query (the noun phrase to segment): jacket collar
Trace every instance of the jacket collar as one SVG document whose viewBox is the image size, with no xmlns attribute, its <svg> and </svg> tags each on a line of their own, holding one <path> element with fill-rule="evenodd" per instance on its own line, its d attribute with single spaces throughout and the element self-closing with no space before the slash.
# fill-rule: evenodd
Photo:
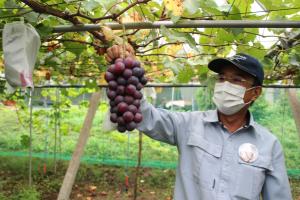
<svg viewBox="0 0 300 200">
<path fill-rule="evenodd" d="M 214 122 L 219 122 L 218 113 L 218 111 L 216 110 L 210 110 L 208 111 L 203 113 L 203 120 L 207 122 L 213 123 Z M 255 123 L 254 119 L 252 114 L 248 111 L 248 116 L 251 116 L 248 119 L 248 121 L 246 125 L 245 125 L 246 127 L 250 126 L 254 127 Z"/>
</svg>

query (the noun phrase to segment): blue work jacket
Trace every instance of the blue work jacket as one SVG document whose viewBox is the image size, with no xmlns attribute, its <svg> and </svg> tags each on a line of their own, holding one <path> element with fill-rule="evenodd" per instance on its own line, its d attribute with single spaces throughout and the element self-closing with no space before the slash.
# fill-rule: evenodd
<svg viewBox="0 0 300 200">
<path fill-rule="evenodd" d="M 145 101 L 142 101 L 141 110 L 143 117 L 143 121 L 139 124 L 138 129 L 154 139 L 177 146 L 179 154 L 174 195 L 174 200 L 259 200 L 261 195 L 263 200 L 292 200 L 290 187 L 285 165 L 284 157 L 281 145 L 275 136 L 270 133 L 267 129 L 256 123 L 250 114 L 249 123 L 233 133 L 228 132 L 226 128 L 219 122 L 218 115 L 216 110 L 207 111 L 203 112 L 199 111 L 193 112 L 173 112 L 161 109 L 157 109 Z M 249 159 L 246 158 L 250 155 Z"/>
</svg>

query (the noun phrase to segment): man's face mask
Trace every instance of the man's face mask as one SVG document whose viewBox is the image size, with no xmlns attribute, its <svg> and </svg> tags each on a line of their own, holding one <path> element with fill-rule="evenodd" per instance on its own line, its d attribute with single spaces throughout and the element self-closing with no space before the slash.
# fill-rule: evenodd
<svg viewBox="0 0 300 200">
<path fill-rule="evenodd" d="M 222 113 L 226 115 L 231 115 L 236 113 L 242 109 L 245 106 L 251 103 L 252 101 L 246 103 L 244 102 L 244 98 L 245 92 L 253 88 L 255 88 L 254 87 L 247 89 L 244 87 L 239 85 L 233 84 L 227 81 L 223 82 L 220 82 L 215 84 L 215 86 L 213 100 L 218 110 Z"/>
</svg>

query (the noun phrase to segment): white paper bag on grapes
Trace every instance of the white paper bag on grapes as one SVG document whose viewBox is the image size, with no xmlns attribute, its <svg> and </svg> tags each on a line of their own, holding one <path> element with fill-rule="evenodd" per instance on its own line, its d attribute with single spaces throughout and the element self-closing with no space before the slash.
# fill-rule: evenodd
<svg viewBox="0 0 300 200">
<path fill-rule="evenodd" d="M 32 75 L 38 52 L 41 44 L 39 35 L 35 29 L 30 24 L 26 24 L 21 21 L 5 24 L 3 31 L 3 48 L 5 71 L 5 77 L 7 81 L 8 91 L 9 92 L 13 93 L 16 87 L 29 87 L 33 88 Z"/>
</svg>

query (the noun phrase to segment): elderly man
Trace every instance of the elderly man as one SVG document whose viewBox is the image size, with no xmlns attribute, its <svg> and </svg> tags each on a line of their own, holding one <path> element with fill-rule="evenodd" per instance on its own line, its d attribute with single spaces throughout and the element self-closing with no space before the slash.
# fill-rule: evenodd
<svg viewBox="0 0 300 200">
<path fill-rule="evenodd" d="M 157 109 L 144 100 L 141 105 L 141 111 L 144 119 L 138 126 L 139 130 L 143 132 L 151 138 L 177 146 L 179 155 L 174 195 L 174 200 L 260 200 L 288 200 L 292 199 L 281 145 L 275 136 L 270 133 L 267 129 L 256 123 L 248 109 L 253 102 L 261 95 L 264 76 L 263 68 L 257 59 L 245 54 L 238 54 L 230 58 L 219 58 L 211 61 L 208 65 L 209 69 L 217 73 L 217 80 L 215 84 L 213 100 L 218 110 L 190 112 L 172 112 L 161 109 Z M 114 46 L 107 51 L 107 60 L 111 61 L 120 56 L 120 47 Z M 133 54 L 132 49 L 127 48 L 126 55 Z"/>
</svg>

